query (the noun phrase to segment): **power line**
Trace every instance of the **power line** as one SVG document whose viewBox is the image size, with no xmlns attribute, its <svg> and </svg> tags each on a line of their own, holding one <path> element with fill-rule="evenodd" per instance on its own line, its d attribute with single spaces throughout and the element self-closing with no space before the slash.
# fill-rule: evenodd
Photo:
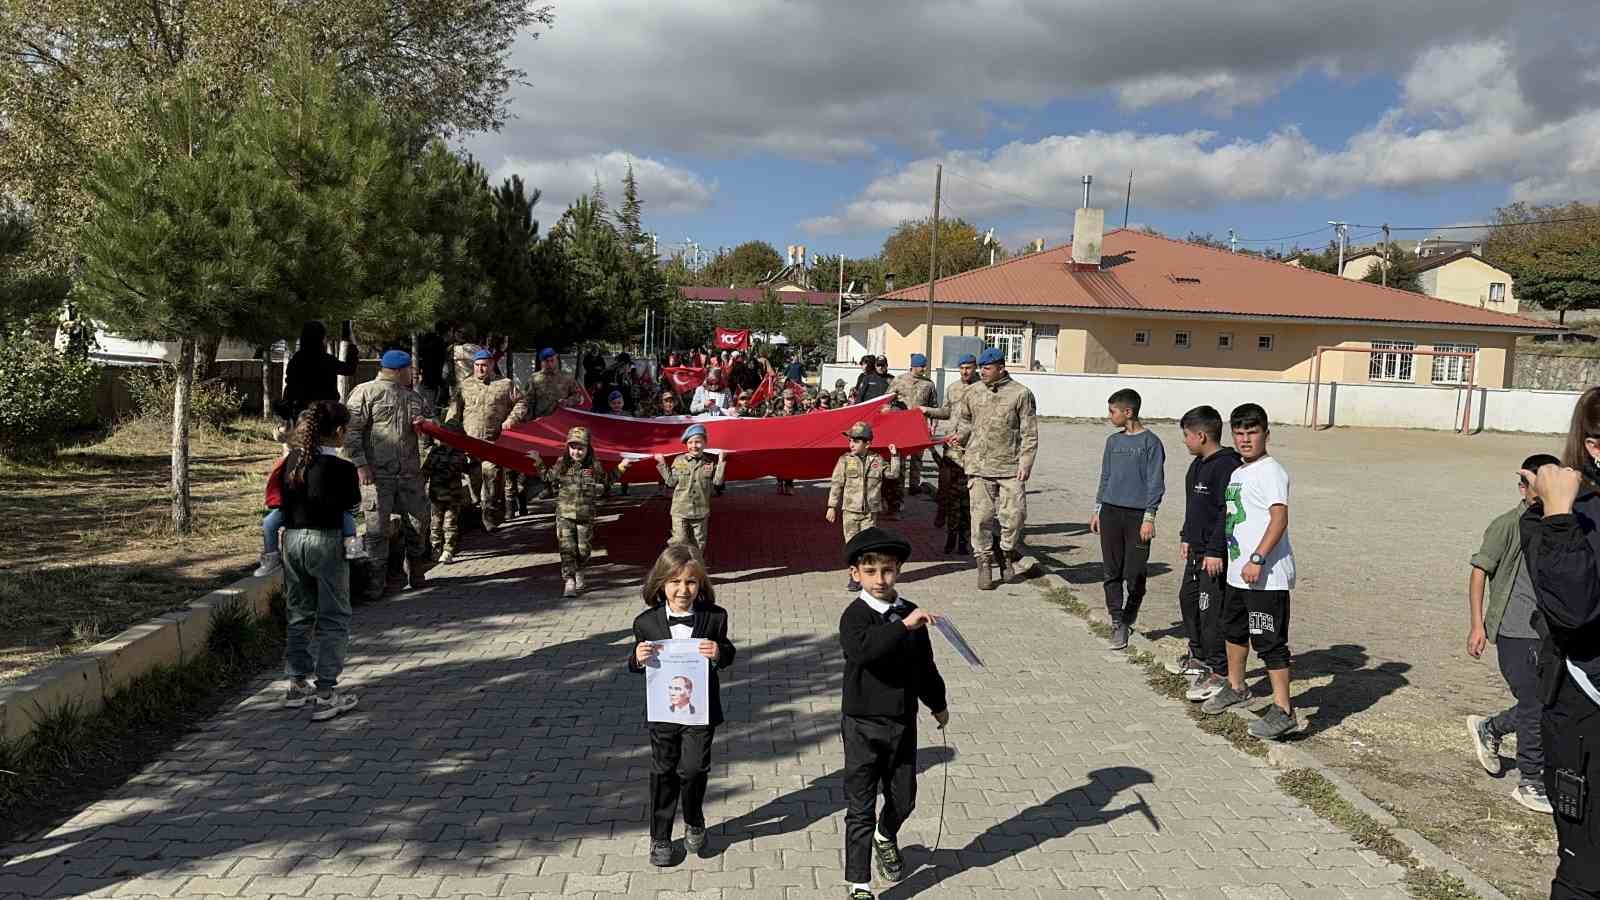
<svg viewBox="0 0 1600 900">
<path fill-rule="evenodd" d="M 1304 237 L 1326 231 L 1329 226 L 1326 225 L 1309 231 L 1278 237 L 1263 239 L 1254 239 L 1238 238 L 1237 243 L 1272 243 Z"/>
<path fill-rule="evenodd" d="M 1407 226 L 1387 226 L 1392 231 L 1427 231 L 1472 230 L 1509 227 L 1530 226 L 1567 223 L 1600 219 L 1600 214 L 1592 215 L 1517 222 L 1490 223 L 1463 225 Z M 1375 228 L 1380 230 L 1386 226 L 1352 223 L 1352 227 Z"/>
</svg>

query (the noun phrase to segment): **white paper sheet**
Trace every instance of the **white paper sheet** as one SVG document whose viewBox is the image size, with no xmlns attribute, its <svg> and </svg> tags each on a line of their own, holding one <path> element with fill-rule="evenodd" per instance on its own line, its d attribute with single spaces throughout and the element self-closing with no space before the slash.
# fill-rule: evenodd
<svg viewBox="0 0 1600 900">
<path fill-rule="evenodd" d="M 710 713 L 709 693 L 710 689 L 709 667 L 710 661 L 699 653 L 700 639 L 674 639 L 656 642 L 659 650 L 646 667 L 647 721 L 691 725 L 708 725 Z"/>
</svg>

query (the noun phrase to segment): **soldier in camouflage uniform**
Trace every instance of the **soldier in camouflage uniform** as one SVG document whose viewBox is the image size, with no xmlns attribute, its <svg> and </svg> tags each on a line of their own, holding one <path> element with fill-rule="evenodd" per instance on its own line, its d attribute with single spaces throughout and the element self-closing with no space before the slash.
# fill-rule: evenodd
<svg viewBox="0 0 1600 900">
<path fill-rule="evenodd" d="M 682 543 L 697 547 L 702 560 L 706 549 L 711 498 L 715 490 L 723 485 L 725 477 L 726 455 L 716 459 L 704 452 L 707 433 L 704 425 L 694 424 L 685 429 L 683 437 L 688 452 L 677 455 L 670 465 L 662 455 L 656 454 L 655 460 L 663 483 L 674 490 L 670 511 L 672 530 L 669 543 Z"/>
<path fill-rule="evenodd" d="M 843 378 L 837 378 L 833 389 L 830 393 L 831 402 L 834 408 L 838 408 L 849 404 L 850 397 L 846 382 Z"/>
<path fill-rule="evenodd" d="M 576 597 L 586 586 L 582 569 L 588 562 L 591 552 L 597 500 L 604 495 L 611 477 L 594 458 L 589 429 L 579 426 L 571 429 L 567 436 L 567 453 L 555 465 L 547 466 L 534 457 L 540 476 L 555 489 L 557 498 L 556 515 L 556 532 L 560 553 L 565 597 Z M 618 465 L 617 478 L 626 470 L 628 462 Z"/>
<path fill-rule="evenodd" d="M 947 530 L 945 552 L 969 553 L 970 509 L 967 480 L 963 463 L 963 450 L 957 446 L 946 446 L 939 465 L 938 502 L 934 527 L 946 526 Z M 962 398 L 977 382 L 977 356 L 965 353 L 959 360 L 960 380 L 946 387 L 943 405 L 923 411 L 928 420 L 950 420 L 960 406 Z"/>
<path fill-rule="evenodd" d="M 474 360 L 473 376 L 460 384 L 451 399 L 447 420 L 461 422 L 468 436 L 494 443 L 503 431 L 526 419 L 528 403 L 511 378 L 492 379 L 492 352 L 480 349 Z M 505 474 L 500 467 L 486 460 L 479 460 L 468 471 L 469 481 L 479 506 L 485 531 L 494 531 L 500 523 L 508 500 Z"/>
<path fill-rule="evenodd" d="M 1036 404 L 1032 392 L 1008 376 L 1002 351 L 989 347 L 978 358 L 983 382 L 966 390 L 958 407 L 956 433 L 946 440 L 949 446 L 964 448 L 972 521 L 971 543 L 976 558 L 981 590 L 992 590 L 995 585 L 992 574 L 994 525 L 998 522 L 1001 577 L 1008 582 L 1014 575 L 1012 565 L 1026 516 L 1025 485 L 1030 476 L 1038 446 Z"/>
<path fill-rule="evenodd" d="M 345 447 L 350 462 L 357 466 L 360 477 L 365 541 L 371 566 L 366 595 L 373 600 L 381 598 L 386 582 L 389 541 L 386 526 L 392 513 L 400 513 L 410 587 L 421 587 L 428 564 L 429 510 L 422 483 L 417 435 L 414 423 L 431 415 L 422 397 L 412 389 L 412 367 L 410 353 L 392 349 L 382 355 L 378 377 L 353 389 L 347 402 L 351 415 Z"/>
<path fill-rule="evenodd" d="M 910 370 L 897 376 L 890 383 L 890 396 L 904 408 L 925 410 L 937 407 L 937 390 L 928 375 L 928 361 L 925 355 L 917 352 L 910 355 Z M 909 458 L 905 467 L 909 484 L 906 490 L 913 495 L 922 490 L 922 454 L 919 450 Z"/>
<path fill-rule="evenodd" d="M 539 370 L 532 377 L 529 390 L 531 396 L 532 416 L 538 418 L 551 414 L 560 406 L 576 406 L 581 403 L 583 394 L 576 380 L 569 374 L 561 371 L 559 357 L 553 348 L 545 348 L 539 352 Z"/>
<path fill-rule="evenodd" d="M 472 501 L 464 480 L 469 464 L 469 458 L 464 451 L 436 441 L 428 451 L 421 466 L 426 480 L 427 497 L 432 505 L 432 529 L 430 544 L 438 562 L 446 565 L 452 563 L 458 550 L 460 513 Z M 460 433 L 462 429 L 460 423 L 452 421 L 445 424 L 445 429 Z"/>
<path fill-rule="evenodd" d="M 876 526 L 878 516 L 882 509 L 883 484 L 899 479 L 901 466 L 896 445 L 889 445 L 889 462 L 869 450 L 873 432 L 868 422 L 857 422 L 844 435 L 849 441 L 849 449 L 837 462 L 831 478 L 830 492 L 825 517 L 831 523 L 842 517 L 843 538 L 846 544 L 860 531 Z M 846 584 L 850 590 L 859 591 L 861 586 L 852 579 Z"/>
</svg>

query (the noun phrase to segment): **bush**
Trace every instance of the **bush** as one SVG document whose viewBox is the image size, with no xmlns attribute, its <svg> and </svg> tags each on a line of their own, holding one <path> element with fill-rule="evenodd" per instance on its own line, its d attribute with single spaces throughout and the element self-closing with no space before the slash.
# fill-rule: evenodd
<svg viewBox="0 0 1600 900">
<path fill-rule="evenodd" d="M 92 418 L 94 397 L 100 378 L 98 367 L 84 359 L 59 353 L 54 348 L 28 337 L 0 335 L 0 454 L 12 458 L 48 458 L 55 453 L 67 431 Z"/>
<path fill-rule="evenodd" d="M 156 419 L 170 423 L 177 376 L 176 366 L 160 365 L 133 371 L 126 378 L 126 383 L 139 416 Z M 221 381 L 197 381 L 192 382 L 190 404 L 190 423 L 217 427 L 239 416 L 242 409 L 242 400 L 238 393 Z"/>
</svg>

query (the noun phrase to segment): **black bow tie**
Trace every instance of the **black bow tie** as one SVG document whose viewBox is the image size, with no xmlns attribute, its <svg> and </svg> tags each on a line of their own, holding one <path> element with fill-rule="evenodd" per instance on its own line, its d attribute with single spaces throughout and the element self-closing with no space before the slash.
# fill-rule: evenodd
<svg viewBox="0 0 1600 900">
<path fill-rule="evenodd" d="M 667 620 L 670 627 L 676 625 L 692 625 L 694 620 L 693 614 L 684 616 L 676 616 L 668 615 Z"/>
</svg>

